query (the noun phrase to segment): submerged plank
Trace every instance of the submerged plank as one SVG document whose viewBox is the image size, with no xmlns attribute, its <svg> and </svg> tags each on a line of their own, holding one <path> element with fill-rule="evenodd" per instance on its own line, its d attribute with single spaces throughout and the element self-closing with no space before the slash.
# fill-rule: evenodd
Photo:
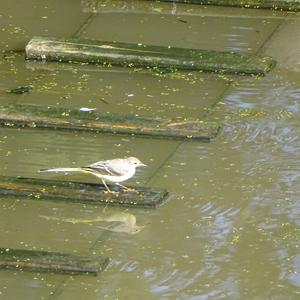
<svg viewBox="0 0 300 300">
<path fill-rule="evenodd" d="M 97 275 L 105 269 L 109 261 L 109 257 L 98 257 L 94 258 L 65 253 L 41 251 L 4 248 L 0 248 L 0 269 L 16 269 L 24 271 L 45 272 L 49 272 L 69 274 L 86 274 Z"/>
<path fill-rule="evenodd" d="M 294 11 L 300 11 L 300 0 L 160 0 L 160 2 L 175 2 L 179 3 L 198 4 L 206 5 L 225 6 L 241 7 L 248 8 L 254 8 L 271 9 L 275 10 Z"/>
<path fill-rule="evenodd" d="M 231 74 L 260 75 L 264 75 L 275 65 L 275 61 L 269 57 L 260 57 L 255 55 L 227 52 L 192 49 L 158 46 L 149 46 L 141 44 L 135 44 L 116 42 L 89 40 L 69 39 L 46 37 L 33 37 L 26 46 L 26 55 L 27 59 L 54 61 L 71 62 L 97 63 L 107 65 L 123 65 L 129 67 L 137 67 L 166 68 L 170 70 L 184 69 L 187 70 L 199 70 L 213 72 L 219 72 Z"/>
<path fill-rule="evenodd" d="M 217 136 L 220 127 L 217 123 L 211 122 L 204 122 L 200 120 L 186 119 L 165 120 L 146 117 L 141 117 L 133 115 L 122 115 L 103 113 L 99 113 L 95 111 L 88 111 L 74 110 L 52 107 L 46 107 L 30 105 L 10 105 L 6 106 L 0 106 L 0 125 L 11 127 L 27 127 L 56 129 L 81 130 L 108 133 L 112 133 L 132 135 L 178 139 L 185 139 L 205 141 L 210 141 Z"/>
<path fill-rule="evenodd" d="M 165 190 L 146 187 L 134 187 L 135 191 L 125 191 L 121 188 L 117 186 L 109 185 L 110 189 L 115 193 L 108 193 L 102 184 L 61 181 L 34 178 L 12 177 L 6 177 L 2 176 L 0 179 L 0 196 L 18 197 L 24 199 L 44 199 L 62 201 L 94 204 L 96 205 L 100 204 L 130 207 L 151 208 L 155 208 L 165 203 L 168 199 L 168 192 Z"/>
</svg>

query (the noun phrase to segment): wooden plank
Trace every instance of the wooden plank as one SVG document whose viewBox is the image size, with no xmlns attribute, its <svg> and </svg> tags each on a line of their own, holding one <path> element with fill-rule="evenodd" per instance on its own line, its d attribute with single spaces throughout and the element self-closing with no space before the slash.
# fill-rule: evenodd
<svg viewBox="0 0 300 300">
<path fill-rule="evenodd" d="M 26 59 L 68 62 L 76 62 L 93 63 L 107 65 L 121 65 L 129 67 L 142 67 L 159 69 L 164 68 L 170 71 L 179 69 L 190 70 L 198 70 L 231 74 L 260 75 L 264 75 L 275 65 L 275 61 L 269 57 L 260 57 L 256 55 L 193 49 L 157 46 L 149 46 L 141 44 L 135 44 L 116 42 L 89 40 L 69 39 L 46 37 L 33 37 L 26 46 Z"/>
<path fill-rule="evenodd" d="M 48 272 L 68 274 L 97 275 L 105 269 L 109 262 L 109 257 L 88 257 L 65 253 L 41 251 L 4 248 L 0 248 L 0 269 L 7 269 L 38 272 Z"/>
<path fill-rule="evenodd" d="M 146 187 L 131 187 L 137 191 L 125 191 L 121 188 L 115 185 L 108 185 L 109 187 L 114 193 L 108 193 L 102 184 L 61 181 L 34 178 L 14 177 L 8 177 L 0 176 L 0 193 L 1 197 L 18 197 L 22 199 L 30 199 L 41 200 L 39 199 L 62 201 L 71 202 L 86 203 L 98 205 L 100 204 L 140 208 L 155 208 L 163 204 L 168 200 L 168 191 L 161 189 L 157 189 Z"/>
<path fill-rule="evenodd" d="M 300 11 L 300 1 L 298 0 L 242 0 L 160 0 L 160 2 L 172 2 L 192 4 L 210 5 L 221 6 L 243 7 L 244 8 L 253 8 L 268 9 L 288 11 Z"/>
<path fill-rule="evenodd" d="M 165 120 L 147 117 L 138 117 L 134 115 L 123 115 L 103 113 L 99 113 L 95 111 L 83 112 L 79 110 L 74 110 L 52 107 L 46 107 L 30 105 L 10 105 L 6 106 L 0 106 L 0 125 L 10 127 L 26 127 L 54 129 L 88 131 L 107 133 L 112 133 L 132 135 L 147 137 L 195 140 L 208 142 L 215 138 L 220 130 L 220 126 L 214 122 L 204 122 L 200 120 L 190 119 L 182 119 L 178 118 L 171 120 Z"/>
</svg>

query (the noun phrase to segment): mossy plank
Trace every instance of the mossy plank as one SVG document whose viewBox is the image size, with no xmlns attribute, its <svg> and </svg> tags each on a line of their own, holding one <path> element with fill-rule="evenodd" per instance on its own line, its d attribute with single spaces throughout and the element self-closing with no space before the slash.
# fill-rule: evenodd
<svg viewBox="0 0 300 300">
<path fill-rule="evenodd" d="M 61 181 L 34 178 L 14 177 L 2 177 L 0 179 L 0 193 L 1 197 L 7 196 L 10 197 L 18 197 L 24 199 L 36 199 L 34 200 L 44 199 L 71 202 L 87 203 L 96 205 L 100 204 L 130 207 L 151 208 L 155 208 L 161 205 L 168 200 L 168 191 L 161 189 L 156 189 L 148 187 L 132 187 L 136 191 L 125 191 L 121 188 L 115 185 L 108 185 L 113 192 L 114 193 L 108 193 L 102 184 Z"/>
<path fill-rule="evenodd" d="M 243 0 L 160 0 L 160 2 L 175 2 L 179 3 L 198 4 L 205 5 L 226 6 L 252 8 L 271 9 L 275 10 L 294 11 L 300 11 L 300 1 L 298 0 Z"/>
<path fill-rule="evenodd" d="M 0 248 L 0 269 L 16 269 L 24 271 L 44 272 L 48 272 L 70 274 L 84 274 L 97 275 L 105 269 L 109 261 L 109 257 L 88 257 L 65 253 L 42 251 L 5 248 Z"/>
<path fill-rule="evenodd" d="M 74 110 L 52 107 L 46 107 L 30 105 L 9 105 L 7 106 L 0 106 L 0 125 L 10 127 L 26 127 L 41 128 L 77 130 L 134 135 L 149 137 L 196 140 L 205 141 L 210 141 L 216 137 L 220 128 L 219 124 L 212 122 L 204 122 L 200 120 L 190 119 L 182 119 L 178 118 L 169 120 L 131 115 L 122 115 L 103 113 L 99 113 L 95 111 L 83 112 L 79 110 Z"/>
<path fill-rule="evenodd" d="M 174 70 L 180 69 L 191 70 L 199 70 L 213 72 L 219 72 L 231 74 L 260 75 L 264 75 L 274 66 L 275 62 L 271 57 L 261 57 L 256 55 L 227 52 L 192 49 L 158 46 L 154 46 L 116 42 L 89 40 L 69 39 L 46 37 L 33 37 L 26 46 L 26 58 L 36 60 L 94 63 L 108 65 L 121 65 L 129 67 L 145 67 Z"/>
</svg>

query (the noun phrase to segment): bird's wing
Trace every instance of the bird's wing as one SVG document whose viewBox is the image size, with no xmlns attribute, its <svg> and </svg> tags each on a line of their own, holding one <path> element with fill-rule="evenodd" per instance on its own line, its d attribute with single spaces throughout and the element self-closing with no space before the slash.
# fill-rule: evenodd
<svg viewBox="0 0 300 300">
<path fill-rule="evenodd" d="M 124 175 L 124 171 L 122 167 L 122 161 L 116 160 L 109 160 L 107 161 L 100 161 L 85 167 L 83 167 L 83 169 L 93 171 L 95 171 L 101 174 L 102 175 L 121 176 Z"/>
</svg>

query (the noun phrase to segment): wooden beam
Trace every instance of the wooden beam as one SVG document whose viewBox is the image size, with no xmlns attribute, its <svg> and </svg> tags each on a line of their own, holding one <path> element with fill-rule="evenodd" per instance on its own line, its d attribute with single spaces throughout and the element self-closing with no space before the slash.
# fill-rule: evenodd
<svg viewBox="0 0 300 300">
<path fill-rule="evenodd" d="M 0 269 L 7 269 L 38 272 L 48 272 L 70 274 L 84 274 L 97 275 L 105 269 L 110 259 L 106 257 L 88 257 L 65 253 L 41 251 L 4 248 L 0 248 Z"/>
<path fill-rule="evenodd" d="M 274 10 L 293 11 L 300 11 L 300 1 L 298 0 L 242 0 L 160 0 L 160 2 L 168 2 L 194 4 L 224 6 L 240 7 L 247 8 L 251 8 L 270 9 Z"/>
<path fill-rule="evenodd" d="M 141 44 L 135 44 L 116 42 L 89 40 L 69 39 L 46 37 L 33 37 L 26 46 L 26 59 L 53 61 L 93 63 L 107 65 L 121 65 L 129 67 L 139 67 L 174 70 L 182 69 L 187 70 L 199 70 L 211 72 L 218 72 L 230 74 L 260 75 L 264 75 L 275 65 L 275 61 L 269 57 L 260 57 L 255 55 L 227 52 L 192 49 L 170 47 L 158 46 L 149 46 Z"/>
<path fill-rule="evenodd" d="M 0 125 L 10 127 L 25 127 L 55 129 L 68 130 L 89 131 L 107 133 L 134 135 L 146 137 L 167 138 L 189 140 L 196 140 L 208 142 L 216 137 L 220 129 L 219 123 L 211 122 L 204 122 L 200 120 L 190 119 L 182 119 L 178 118 L 171 120 L 166 120 L 148 117 L 140 117 L 133 115 L 123 115 L 103 113 L 99 113 L 95 111 L 83 112 L 79 110 L 73 110 L 61 108 L 29 105 L 10 105 L 6 106 L 0 106 Z"/>
<path fill-rule="evenodd" d="M 165 203 L 168 199 L 168 191 L 161 189 L 156 189 L 148 187 L 131 187 L 137 191 L 124 191 L 120 187 L 113 185 L 108 185 L 113 192 L 114 193 L 108 193 L 102 184 L 61 181 L 34 178 L 12 177 L 6 177 L 2 176 L 0 179 L 0 193 L 1 197 L 17 197 L 22 200 L 31 199 L 39 200 L 41 199 L 57 201 L 76 202 L 86 204 L 86 203 L 91 204 L 99 205 L 99 204 L 140 208 L 155 208 Z"/>
</svg>

